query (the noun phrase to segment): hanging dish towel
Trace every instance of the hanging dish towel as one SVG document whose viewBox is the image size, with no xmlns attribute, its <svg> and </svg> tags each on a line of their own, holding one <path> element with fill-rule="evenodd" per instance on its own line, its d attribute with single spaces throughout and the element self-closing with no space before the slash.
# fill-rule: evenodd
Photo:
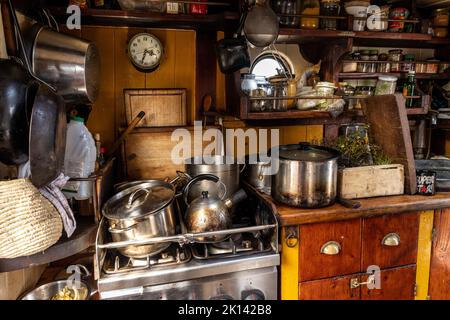
<svg viewBox="0 0 450 320">
<path fill-rule="evenodd" d="M 72 235 L 76 228 L 76 221 L 73 212 L 68 203 L 66 198 L 62 192 L 61 189 L 67 182 L 70 178 L 61 173 L 56 179 L 46 186 L 39 189 L 40 193 L 52 203 L 60 214 L 62 219 L 65 231 L 68 238 Z"/>
</svg>

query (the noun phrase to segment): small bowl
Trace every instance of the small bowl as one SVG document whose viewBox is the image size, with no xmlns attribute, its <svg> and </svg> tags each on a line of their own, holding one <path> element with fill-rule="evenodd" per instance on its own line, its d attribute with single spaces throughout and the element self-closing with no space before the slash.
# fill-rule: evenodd
<svg viewBox="0 0 450 320">
<path fill-rule="evenodd" d="M 33 289 L 21 297 L 20 300 L 51 300 L 53 296 L 54 296 L 68 285 L 68 280 L 59 280 L 61 281 L 56 281 L 45 284 Z M 89 287 L 84 281 L 80 281 L 81 287 L 86 289 L 86 297 L 79 300 L 89 300 L 91 293 L 91 291 Z"/>
</svg>

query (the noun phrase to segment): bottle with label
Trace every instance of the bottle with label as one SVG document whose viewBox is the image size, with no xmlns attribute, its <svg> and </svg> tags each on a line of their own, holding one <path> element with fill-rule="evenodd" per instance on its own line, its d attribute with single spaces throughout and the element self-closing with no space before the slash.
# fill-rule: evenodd
<svg viewBox="0 0 450 320">
<path fill-rule="evenodd" d="M 408 97 L 406 98 L 406 102 L 405 104 L 406 108 L 413 108 L 415 103 L 414 104 L 415 99 L 410 97 L 416 96 L 417 86 L 415 78 L 415 71 L 409 71 L 408 74 L 408 79 L 406 83 L 404 84 L 403 89 L 403 96 Z"/>
<path fill-rule="evenodd" d="M 71 178 L 87 178 L 95 171 L 96 155 L 96 149 L 95 142 L 91 134 L 84 124 L 84 119 L 79 117 L 72 117 L 72 118 L 67 127 L 67 133 L 64 166 L 64 173 Z M 74 198 L 77 200 L 86 200 L 90 198 L 92 194 L 92 181 L 69 181 L 63 188 L 63 192 L 68 199 Z"/>
</svg>

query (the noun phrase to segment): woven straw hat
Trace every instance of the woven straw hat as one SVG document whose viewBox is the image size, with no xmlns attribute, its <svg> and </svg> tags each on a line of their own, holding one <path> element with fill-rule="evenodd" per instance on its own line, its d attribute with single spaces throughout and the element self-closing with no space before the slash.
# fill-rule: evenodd
<svg viewBox="0 0 450 320">
<path fill-rule="evenodd" d="M 57 242 L 62 234 L 63 226 L 61 218 L 54 206 L 44 197 L 40 193 L 28 179 L 17 179 L 8 181 L 0 181 L 0 258 L 13 258 L 31 255 L 43 251 Z"/>
</svg>

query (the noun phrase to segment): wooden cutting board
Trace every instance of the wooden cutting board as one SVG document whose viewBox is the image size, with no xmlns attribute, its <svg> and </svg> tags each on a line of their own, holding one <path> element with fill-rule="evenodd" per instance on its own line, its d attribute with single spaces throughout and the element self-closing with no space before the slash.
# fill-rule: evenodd
<svg viewBox="0 0 450 320">
<path fill-rule="evenodd" d="M 410 130 L 408 119 L 405 106 L 405 100 L 401 94 L 399 95 L 389 95 L 369 97 L 363 106 L 363 110 L 370 127 L 370 135 L 372 142 L 380 146 L 388 156 L 392 157 L 393 163 L 404 165 L 405 177 L 405 194 L 416 194 L 416 172 Z"/>
<path fill-rule="evenodd" d="M 186 126 L 186 89 L 125 89 L 124 93 L 127 123 L 128 124 L 138 115 L 140 111 L 144 111 L 146 115 L 143 120 L 139 123 L 137 127 L 156 127 L 179 126 Z"/>
</svg>

